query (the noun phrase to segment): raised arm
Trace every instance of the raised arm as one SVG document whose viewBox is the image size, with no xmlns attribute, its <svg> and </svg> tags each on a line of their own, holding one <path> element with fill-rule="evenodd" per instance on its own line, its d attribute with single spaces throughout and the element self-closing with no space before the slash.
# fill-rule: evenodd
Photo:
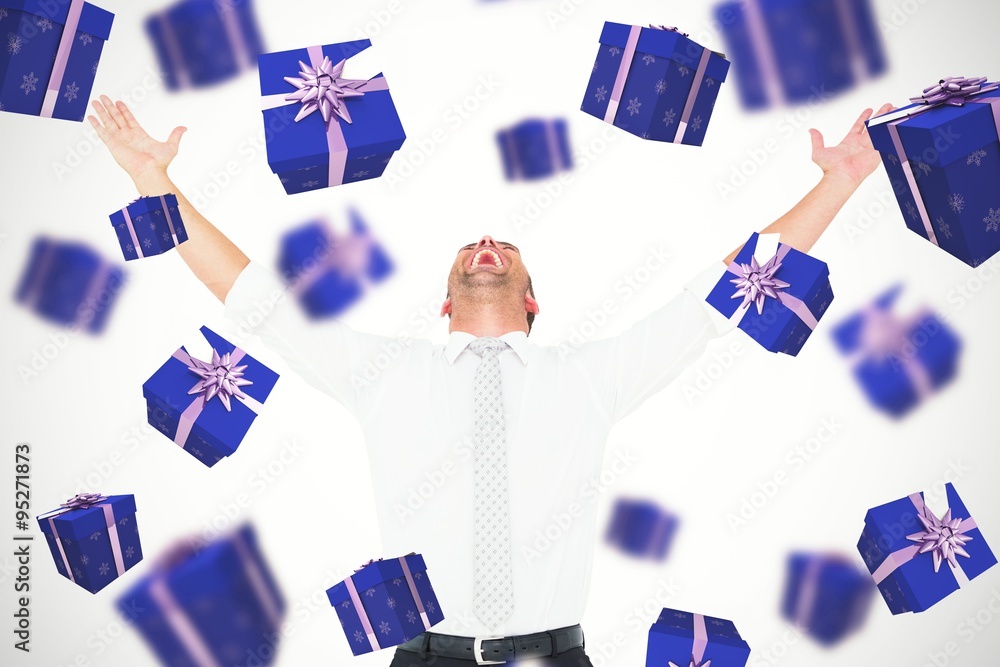
<svg viewBox="0 0 1000 667">
<path fill-rule="evenodd" d="M 821 180 L 799 203 L 777 220 L 762 230 L 763 234 L 780 233 L 780 241 L 807 254 L 834 219 L 837 214 L 867 177 L 876 169 L 880 162 L 879 154 L 873 148 L 865 124 L 873 115 L 872 109 L 865 109 L 840 144 L 826 147 L 821 133 L 815 129 L 810 129 L 812 141 L 812 161 L 822 169 L 823 174 Z M 884 104 L 875 115 L 881 115 L 894 109 L 891 104 Z M 727 266 L 735 258 L 742 245 L 724 259 Z"/>
<path fill-rule="evenodd" d="M 171 193 L 176 196 L 181 216 L 188 234 L 188 240 L 177 247 L 177 251 L 195 275 L 220 301 L 225 302 L 227 294 L 250 260 L 242 251 L 193 207 L 189 201 L 171 181 L 166 170 L 177 154 L 180 140 L 186 128 L 177 126 L 163 143 L 150 137 L 138 123 L 123 101 L 114 102 L 106 96 L 101 96 L 99 100 L 91 103 L 98 117 L 88 116 L 89 121 L 116 161 L 133 181 L 140 195 L 155 196 Z"/>
</svg>

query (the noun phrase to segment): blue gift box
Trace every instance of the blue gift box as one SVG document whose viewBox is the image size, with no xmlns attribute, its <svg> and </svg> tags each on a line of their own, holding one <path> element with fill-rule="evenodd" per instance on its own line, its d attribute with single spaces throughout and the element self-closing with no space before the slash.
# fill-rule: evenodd
<svg viewBox="0 0 1000 667">
<path fill-rule="evenodd" d="M 442 621 L 444 617 L 427 576 L 424 560 L 419 554 L 411 554 L 397 559 L 372 562 L 346 580 L 326 590 L 331 605 L 335 608 L 353 654 L 358 655 L 402 644 Z M 415 588 L 419 601 L 411 591 L 411 584 Z M 404 562 L 409 572 L 409 577 L 404 569 Z M 365 626 L 366 620 L 371 633 Z"/>
<path fill-rule="evenodd" d="M 114 15 L 94 5 L 77 0 L 56 2 L 41 0 L 0 0 L 0 36 L 4 47 L 0 52 L 0 110 L 77 121 L 82 121 L 85 116 L 104 43 L 109 37 Z M 72 32 L 65 40 L 66 66 L 60 74 L 56 61 L 67 25 Z"/>
<path fill-rule="evenodd" d="M 59 573 L 91 593 L 97 593 L 143 559 L 136 517 L 136 506 L 133 494 L 102 497 L 92 494 L 92 498 L 72 509 L 63 508 L 41 515 L 37 519 L 40 528 L 45 537 Z M 82 496 L 78 496 L 66 503 L 73 506 Z"/>
<path fill-rule="evenodd" d="M 380 177 L 394 154 L 404 143 L 405 134 L 388 88 L 370 90 L 362 96 L 343 99 L 352 121 L 351 123 L 331 114 L 329 127 L 318 110 L 296 122 L 301 104 L 284 102 L 284 96 L 297 91 L 296 87 L 285 81 L 285 77 L 298 77 L 301 70 L 300 62 L 313 64 L 313 55 L 329 57 L 333 65 L 346 60 L 344 74 L 356 79 L 369 73 L 352 71 L 350 59 L 371 46 L 369 39 L 312 47 L 287 51 L 263 54 L 258 57 L 261 94 L 271 103 L 281 105 L 263 110 L 267 159 L 272 171 L 278 175 L 287 195 Z M 369 81 L 376 88 L 385 88 L 384 78 L 380 72 Z M 333 144 L 341 146 L 331 151 Z"/>
<path fill-rule="evenodd" d="M 119 268 L 109 263 L 84 244 L 58 241 L 44 237 L 37 237 L 33 243 L 27 263 L 16 293 L 16 300 L 47 320 L 68 326 L 76 326 L 95 334 L 103 331 L 115 300 L 124 282 L 124 272 Z"/>
<path fill-rule="evenodd" d="M 919 404 L 926 392 L 939 390 L 955 377 L 961 342 L 952 330 L 929 310 L 904 320 L 898 319 L 890 313 L 902 287 L 895 287 L 879 297 L 869 308 L 854 315 L 837 326 L 833 331 L 834 341 L 841 353 L 855 359 L 853 372 L 871 403 L 895 417 L 903 416 Z M 892 336 L 886 349 L 869 348 L 880 336 Z"/>
<path fill-rule="evenodd" d="M 160 197 L 142 197 L 129 204 L 125 209 L 117 211 L 109 216 L 126 261 L 161 254 L 180 244 L 188 239 L 178 208 L 176 197 L 172 194 L 167 194 Z"/>
<path fill-rule="evenodd" d="M 868 121 L 868 129 L 874 148 L 879 151 L 908 228 L 929 241 L 933 233 L 935 245 L 973 267 L 980 265 L 1000 250 L 1000 192 L 995 185 L 1000 179 L 1000 145 L 994 107 L 1000 110 L 1000 90 L 970 98 L 961 106 L 946 105 L 909 116 L 894 126 L 902 145 L 903 155 L 896 148 L 888 120 L 919 111 L 925 106 L 916 104 Z M 912 175 L 917 191 L 916 196 L 907 177 L 907 168 Z M 925 218 L 917 198 L 921 199 L 926 214 Z"/>
<path fill-rule="evenodd" d="M 812 331 L 806 322 L 779 299 L 768 297 L 760 313 L 752 303 L 745 310 L 737 326 L 770 351 L 796 356 Z M 825 263 L 780 243 L 777 250 L 785 255 L 774 277 L 790 285 L 780 293 L 803 303 L 814 320 L 819 321 L 834 298 L 829 278 L 829 269 Z M 733 297 L 738 287 L 730 282 L 743 274 L 734 272 L 742 265 L 751 265 L 760 235 L 754 233 L 735 258 L 734 262 L 709 295 L 707 302 L 727 317 L 733 317 L 742 306 L 742 301 Z"/>
<path fill-rule="evenodd" d="M 677 517 L 649 501 L 618 498 L 615 503 L 611 520 L 605 536 L 606 542 L 630 555 L 661 561 L 666 558 L 679 522 Z"/>
<path fill-rule="evenodd" d="M 151 39 L 168 89 L 173 90 L 203 87 L 223 82 L 236 76 L 242 72 L 256 67 L 258 57 L 264 50 L 251 0 L 184 0 L 147 17 L 144 28 Z"/>
<path fill-rule="evenodd" d="M 721 84 L 725 81 L 730 64 L 722 54 L 709 51 L 679 32 L 606 22 L 600 40 L 601 44 L 581 108 L 585 112 L 644 139 L 701 146 L 703 142 Z M 620 98 L 615 101 L 616 81 L 622 76 L 626 76 Z M 699 81 L 699 67 L 703 57 L 707 58 L 703 75 Z M 696 85 L 693 106 L 687 111 L 692 88 Z"/>
<path fill-rule="evenodd" d="M 794 553 L 788 557 L 786 585 L 782 605 L 782 615 L 822 644 L 833 645 L 858 628 L 864 623 L 871 605 L 875 588 L 869 575 L 848 558 L 834 554 Z"/>
<path fill-rule="evenodd" d="M 247 525 L 232 535 L 209 544 L 197 551 L 190 548 L 178 548 L 157 565 L 156 569 L 117 601 L 119 609 L 136 627 L 164 665 L 268 665 L 274 662 L 282 622 L 285 612 L 285 602 L 258 544 L 253 529 Z"/>
<path fill-rule="evenodd" d="M 206 393 L 188 394 L 203 378 L 190 369 L 184 358 L 189 352 L 182 346 L 143 384 L 143 396 L 147 402 L 147 418 L 148 422 L 206 466 L 211 467 L 237 450 L 258 414 L 240 398 L 233 397 L 230 402 L 231 410 L 227 410 L 219 395 L 205 400 Z M 250 398 L 260 403 L 266 400 L 279 377 L 274 371 L 206 327 L 202 327 L 200 331 L 217 355 L 233 354 L 239 357 L 230 364 L 236 367 L 247 366 L 241 377 L 253 383 L 239 388 Z M 209 362 L 213 361 L 207 356 L 200 361 Z"/>
<path fill-rule="evenodd" d="M 715 15 L 723 30 L 742 104 L 747 109 L 765 108 L 780 103 L 796 104 L 822 101 L 835 94 L 848 90 L 860 80 L 881 75 L 887 68 L 881 37 L 869 0 L 749 0 L 745 2 L 727 2 L 716 6 Z"/>
<path fill-rule="evenodd" d="M 959 589 L 959 584 L 950 564 L 945 560 L 936 572 L 934 552 L 916 553 L 924 542 L 910 539 L 926 530 L 921 517 L 935 523 L 939 521 L 923 505 L 923 492 L 870 509 L 866 515 L 864 529 L 857 546 L 892 614 L 924 611 Z M 948 482 L 945 487 L 950 516 L 940 518 L 944 520 L 959 520 L 963 523 L 957 529 L 941 531 L 971 539 L 962 547 L 970 557 L 957 556 L 957 561 L 966 578 L 972 580 L 996 564 L 997 560 L 952 484 Z"/>
<path fill-rule="evenodd" d="M 527 119 L 511 128 L 497 132 L 497 139 L 501 152 L 506 178 L 510 180 L 530 180 L 548 177 L 559 171 L 572 169 L 572 165 L 567 134 L 567 123 L 561 119 L 551 120 Z"/>
<path fill-rule="evenodd" d="M 316 222 L 292 230 L 283 236 L 278 262 L 280 272 L 291 287 L 309 316 L 317 319 L 336 316 L 360 299 L 367 285 L 380 282 L 392 274 L 393 264 L 380 245 L 373 240 L 363 220 L 355 211 L 350 211 L 351 231 L 349 236 L 335 234 L 325 223 Z"/>
<path fill-rule="evenodd" d="M 735 626 L 731 621 L 665 608 L 651 627 L 649 632 L 645 667 L 664 667 L 669 664 L 686 667 L 693 663 L 700 666 L 710 661 L 713 667 L 744 667 L 749 659 L 750 647 L 740 636 Z M 704 632 L 705 647 L 702 655 L 696 655 L 696 634 L 700 634 L 699 625 Z"/>
</svg>

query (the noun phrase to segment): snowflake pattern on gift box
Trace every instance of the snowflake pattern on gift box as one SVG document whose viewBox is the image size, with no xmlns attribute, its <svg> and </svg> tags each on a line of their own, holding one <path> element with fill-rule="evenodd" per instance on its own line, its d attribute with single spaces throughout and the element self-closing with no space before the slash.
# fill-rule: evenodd
<svg viewBox="0 0 1000 667">
<path fill-rule="evenodd" d="M 936 222 L 937 222 L 940 233 L 946 238 L 952 238 L 952 233 L 949 225 L 942 217 L 938 217 Z"/>
<path fill-rule="evenodd" d="M 143 240 L 143 246 L 147 249 L 148 249 L 152 246 L 152 242 L 149 238 Z"/>
<path fill-rule="evenodd" d="M 303 182 L 303 187 L 308 188 L 313 188 L 319 185 L 319 181 L 315 180 L 310 180 L 304 183 Z"/>
<path fill-rule="evenodd" d="M 703 84 L 705 88 L 711 88 L 715 86 L 716 81 L 713 79 L 706 77 Z"/>
<path fill-rule="evenodd" d="M 913 203 L 908 200 L 905 205 L 906 211 L 909 216 L 915 220 L 917 217 L 917 212 L 915 207 Z"/>
<path fill-rule="evenodd" d="M 37 90 L 36 85 L 39 80 L 34 74 L 34 72 L 31 72 L 27 75 L 23 75 L 23 82 L 19 88 L 25 92 L 25 96 Z"/>
<path fill-rule="evenodd" d="M 351 606 L 351 602 L 349 601 L 344 601 L 341 605 L 342 608 L 346 609 L 350 607 Z"/>
<path fill-rule="evenodd" d="M 643 63 L 644 63 L 648 66 L 655 63 L 656 59 L 654 55 L 650 54 L 645 54 L 642 59 Z"/>
<path fill-rule="evenodd" d="M 654 88 L 656 93 L 660 95 L 664 94 L 667 89 L 667 82 L 663 79 L 659 79 L 656 83 Z"/>
<path fill-rule="evenodd" d="M 414 611 L 412 610 L 408 610 L 406 616 L 407 620 L 412 624 L 416 623 L 417 617 Z"/>
<path fill-rule="evenodd" d="M 94 541 L 98 541 L 101 537 L 101 532 L 99 531 L 95 532 L 90 535 L 90 540 Z"/>
<path fill-rule="evenodd" d="M 951 209 L 956 213 L 961 213 L 965 207 L 965 200 L 963 195 L 959 193 L 955 193 L 948 196 L 948 203 Z"/>
<path fill-rule="evenodd" d="M 432 599 L 426 603 L 425 607 L 428 614 L 432 615 L 436 613 L 436 606 Z"/>
<path fill-rule="evenodd" d="M 0 7 L 0 21 L 8 16 L 8 12 L 6 8 Z"/>
<path fill-rule="evenodd" d="M 98 69 L 99 61 L 95 61 L 91 69 L 92 75 L 96 75 Z"/>
<path fill-rule="evenodd" d="M 38 17 L 36 23 L 36 24 L 41 30 L 43 34 L 49 30 L 53 29 L 53 25 L 51 21 L 47 18 L 42 17 Z"/>
<path fill-rule="evenodd" d="M 87 565 L 89 562 L 89 558 L 86 554 L 81 557 L 81 561 L 83 565 Z"/>
<path fill-rule="evenodd" d="M 382 164 L 386 165 L 390 162 L 391 158 L 391 156 L 386 158 L 382 161 Z"/>
<path fill-rule="evenodd" d="M 931 166 L 927 164 L 923 163 L 917 162 L 917 167 L 925 176 L 930 174 L 932 170 Z"/>
<path fill-rule="evenodd" d="M 151 230 L 155 230 L 157 228 L 155 220 L 150 220 L 150 226 Z"/>
<path fill-rule="evenodd" d="M 620 48 L 616 47 L 617 46 L 613 46 L 609 48 L 609 53 L 610 53 L 612 57 L 617 57 L 621 52 Z"/>
<path fill-rule="evenodd" d="M 383 621 L 380 623 L 379 630 L 380 632 L 387 635 L 391 632 L 391 627 L 387 621 Z"/>
<path fill-rule="evenodd" d="M 647 140 L 650 138 L 650 134 L 647 132 L 643 132 L 640 136 L 641 139 Z"/>
<path fill-rule="evenodd" d="M 107 575 L 110 570 L 108 563 L 102 563 L 100 567 L 99 566 L 99 571 L 102 576 L 107 576 Z"/>
<path fill-rule="evenodd" d="M 370 588 L 365 591 L 365 595 L 369 597 L 373 597 L 375 593 L 375 589 L 374 588 Z"/>
<path fill-rule="evenodd" d="M 93 38 L 90 34 L 86 33 L 81 33 L 79 40 L 85 47 L 92 43 Z"/>
<path fill-rule="evenodd" d="M 630 98 L 627 108 L 629 112 L 630 116 L 637 115 L 640 111 L 642 104 L 638 97 Z"/>
<path fill-rule="evenodd" d="M 684 66 L 680 66 L 679 65 L 678 70 L 681 75 L 686 77 L 690 74 L 690 70 L 688 67 Z"/>
<path fill-rule="evenodd" d="M 392 582 L 396 587 L 401 586 L 402 582 L 402 578 L 394 578 Z"/>
<path fill-rule="evenodd" d="M 128 522 L 129 517 L 124 517 L 118 521 L 118 524 L 122 526 L 126 525 Z"/>
<path fill-rule="evenodd" d="M 360 171 L 353 174 L 354 179 L 355 178 L 361 178 L 365 177 L 369 175 L 369 171 Z"/>
<path fill-rule="evenodd" d="M 891 154 L 887 156 L 888 161 L 894 165 L 897 166 L 899 165 L 899 161 L 898 157 L 894 154 Z"/>
<path fill-rule="evenodd" d="M 701 116 L 697 116 L 691 121 L 690 128 L 693 132 L 699 131 L 701 127 L 703 122 Z"/>
<path fill-rule="evenodd" d="M 126 550 L 124 554 L 126 559 L 131 559 L 134 555 L 134 548 L 130 545 Z"/>
<path fill-rule="evenodd" d="M 978 149 L 972 153 L 967 157 L 966 165 L 974 165 L 978 167 L 981 166 L 981 160 L 987 156 L 986 151 L 982 149 Z"/>
<path fill-rule="evenodd" d="M 199 449 L 195 447 L 194 447 L 189 451 L 195 456 L 199 458 L 203 458 L 203 452 Z"/>
<path fill-rule="evenodd" d="M 422 572 L 417 572 L 415 573 L 414 574 L 414 578 L 417 580 L 421 580 L 423 577 Z"/>
<path fill-rule="evenodd" d="M 64 93 L 64 97 L 70 102 L 78 98 L 79 87 L 75 81 L 66 85 L 66 89 Z"/>
<path fill-rule="evenodd" d="M 23 46 L 23 40 L 18 35 L 8 35 L 7 51 L 9 55 L 17 55 L 20 53 Z"/>
<path fill-rule="evenodd" d="M 676 118 L 676 114 L 675 110 L 671 108 L 665 114 L 663 120 L 664 124 L 668 127 L 674 123 Z"/>
<path fill-rule="evenodd" d="M 598 103 L 605 101 L 608 92 L 605 86 L 600 86 L 595 93 L 595 97 Z"/>
<path fill-rule="evenodd" d="M 360 631 L 355 631 L 354 637 L 355 641 L 359 643 L 363 643 L 364 637 L 363 633 Z"/>
<path fill-rule="evenodd" d="M 125 251 L 128 253 L 132 253 L 134 250 L 133 244 L 129 243 L 125 245 Z M 165 432 L 166 432 L 166 426 L 164 425 L 159 425 L 161 429 Z"/>
<path fill-rule="evenodd" d="M 396 602 L 393 597 L 388 597 L 386 601 L 387 606 L 391 609 L 395 609 L 397 603 Z"/>
<path fill-rule="evenodd" d="M 164 232 L 162 236 L 163 240 L 165 241 L 169 241 L 170 239 L 170 235 L 168 232 Z"/>
<path fill-rule="evenodd" d="M 592 72 L 596 71 L 598 68 L 598 63 L 599 62 L 595 61 L 592 68 Z"/>
<path fill-rule="evenodd" d="M 714 619 L 710 622 L 715 625 L 720 626 L 724 625 L 724 623 L 718 619 Z"/>
<path fill-rule="evenodd" d="M 78 568 L 73 568 L 74 575 L 78 578 L 82 578 L 82 573 L 80 569 Z"/>
<path fill-rule="evenodd" d="M 983 220 L 986 224 L 986 231 L 1000 231 L 1000 209 L 996 209 L 990 208 L 988 215 L 983 218 Z"/>
</svg>

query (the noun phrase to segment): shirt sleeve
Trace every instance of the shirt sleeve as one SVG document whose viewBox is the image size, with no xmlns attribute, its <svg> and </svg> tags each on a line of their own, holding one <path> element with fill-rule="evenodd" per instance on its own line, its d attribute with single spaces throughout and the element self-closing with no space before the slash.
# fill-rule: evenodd
<svg viewBox="0 0 1000 667">
<path fill-rule="evenodd" d="M 680 294 L 617 337 L 583 344 L 574 356 L 594 383 L 594 390 L 612 422 L 617 422 L 639 407 L 645 400 L 667 386 L 701 355 L 711 340 L 735 328 L 735 321 L 728 319 L 706 302 L 707 297 L 727 269 L 722 262 L 711 266 L 688 283 Z"/>
<path fill-rule="evenodd" d="M 374 404 L 379 384 L 365 379 L 365 368 L 375 357 L 398 340 L 359 332 L 336 320 L 318 321 L 308 319 L 302 312 L 293 294 L 287 290 L 279 278 L 254 261 L 239 274 L 225 301 L 225 316 L 238 325 L 241 334 L 256 334 L 268 348 L 285 359 L 291 369 L 308 383 L 337 400 L 362 421 L 367 418 L 368 407 Z"/>
</svg>

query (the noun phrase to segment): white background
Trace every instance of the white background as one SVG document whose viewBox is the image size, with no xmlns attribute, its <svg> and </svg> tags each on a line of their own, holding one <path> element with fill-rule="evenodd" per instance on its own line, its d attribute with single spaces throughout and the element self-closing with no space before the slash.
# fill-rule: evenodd
<svg viewBox="0 0 1000 667">
<path fill-rule="evenodd" d="M 97 78 L 96 91 L 131 100 L 138 120 L 158 138 L 180 123 L 189 128 L 170 174 L 181 189 L 250 256 L 272 266 L 282 231 L 321 215 L 343 226 L 348 205 L 358 206 L 397 264 L 397 273 L 344 318 L 358 330 L 446 338 L 447 324 L 423 313 L 438 306 L 455 249 L 488 233 L 521 246 L 542 307 L 531 340 L 551 345 L 569 338 L 607 298 L 616 308 L 596 335 L 614 335 L 674 295 L 685 281 L 791 207 L 820 177 L 809 159 L 809 126 L 838 141 L 862 109 L 889 101 L 899 104 L 943 75 L 999 76 L 995 47 L 996 4 L 971 0 L 877 0 L 892 71 L 885 77 L 819 107 L 745 114 L 732 81 L 724 85 L 703 149 L 644 142 L 579 112 L 603 21 L 676 24 L 712 49 L 725 49 L 707 4 L 642 1 L 352 2 L 258 1 L 268 51 L 371 36 L 409 138 L 382 179 L 288 197 L 252 143 L 261 131 L 255 72 L 211 90 L 174 95 L 162 88 L 141 22 L 154 3 L 101 0 L 117 17 Z M 923 666 L 953 643 L 952 658 L 939 654 L 937 665 L 992 666 L 1000 649 L 1000 623 L 986 605 L 1000 609 L 1000 567 L 923 614 L 892 617 L 878 598 L 864 630 L 830 652 L 789 632 L 778 611 L 788 549 L 831 549 L 853 555 L 866 508 L 936 486 L 950 473 L 993 547 L 1000 548 L 1000 496 L 993 419 L 998 350 L 994 334 L 1000 297 L 992 263 L 973 270 L 906 230 L 880 168 L 847 206 L 812 253 L 830 264 L 837 299 L 798 359 L 769 354 L 735 331 L 719 342 L 672 386 L 618 427 L 609 443 L 608 461 L 626 449 L 637 461 L 611 482 L 597 503 L 602 523 L 616 494 L 653 496 L 683 516 L 672 557 L 663 565 L 636 563 L 598 545 L 585 628 L 594 664 L 643 665 L 646 629 L 661 605 L 654 600 L 663 583 L 675 587 L 669 606 L 733 619 L 755 651 L 750 664 Z M 155 659 L 136 632 L 121 625 L 113 601 L 149 569 L 152 557 L 177 538 L 253 519 L 291 609 L 279 665 L 388 665 L 391 650 L 353 659 L 322 591 L 380 551 L 363 440 L 345 411 L 286 372 L 238 454 L 210 471 L 146 426 L 141 384 L 202 323 L 231 334 L 218 305 L 174 253 L 129 264 L 128 283 L 101 338 L 66 333 L 6 300 L 0 376 L 5 451 L 22 440 L 32 444 L 32 514 L 43 513 L 80 490 L 136 494 L 146 560 L 95 597 L 58 576 L 40 540 L 32 564 L 32 652 L 29 658 L 10 648 L 14 599 L 11 548 L 0 548 L 1 661 L 48 666 L 153 664 Z M 89 125 L 1 113 L 0 293 L 12 295 L 33 237 L 40 233 L 85 240 L 111 259 L 120 256 L 107 216 L 135 196 L 131 183 L 96 141 Z M 913 301 L 939 309 L 965 340 L 959 379 L 909 417 L 897 423 L 870 409 L 828 338 L 832 325 L 900 278 Z M 544 193 L 548 183 L 509 185 L 503 180 L 493 132 L 528 115 L 567 117 L 579 166 L 555 197 Z M 736 530 L 726 518 L 780 472 L 786 481 Z M 825 419 L 840 425 L 804 466 L 790 464 L 788 454 L 817 436 Z M 671 253 L 669 266 L 643 274 L 651 246 Z M 614 288 L 628 273 L 648 280 L 629 299 Z M 719 190 L 745 162 L 746 182 L 726 196 Z M 777 149 L 758 167 L 745 161 L 767 144 Z M 527 226 L 515 222 L 534 202 L 544 207 Z M 283 372 L 282 363 L 250 341 L 251 351 Z M 13 453 L 1 487 L 12 497 Z M 694 394 L 701 373 L 716 378 Z M 21 377 L 36 356 L 37 375 Z"/>
</svg>

